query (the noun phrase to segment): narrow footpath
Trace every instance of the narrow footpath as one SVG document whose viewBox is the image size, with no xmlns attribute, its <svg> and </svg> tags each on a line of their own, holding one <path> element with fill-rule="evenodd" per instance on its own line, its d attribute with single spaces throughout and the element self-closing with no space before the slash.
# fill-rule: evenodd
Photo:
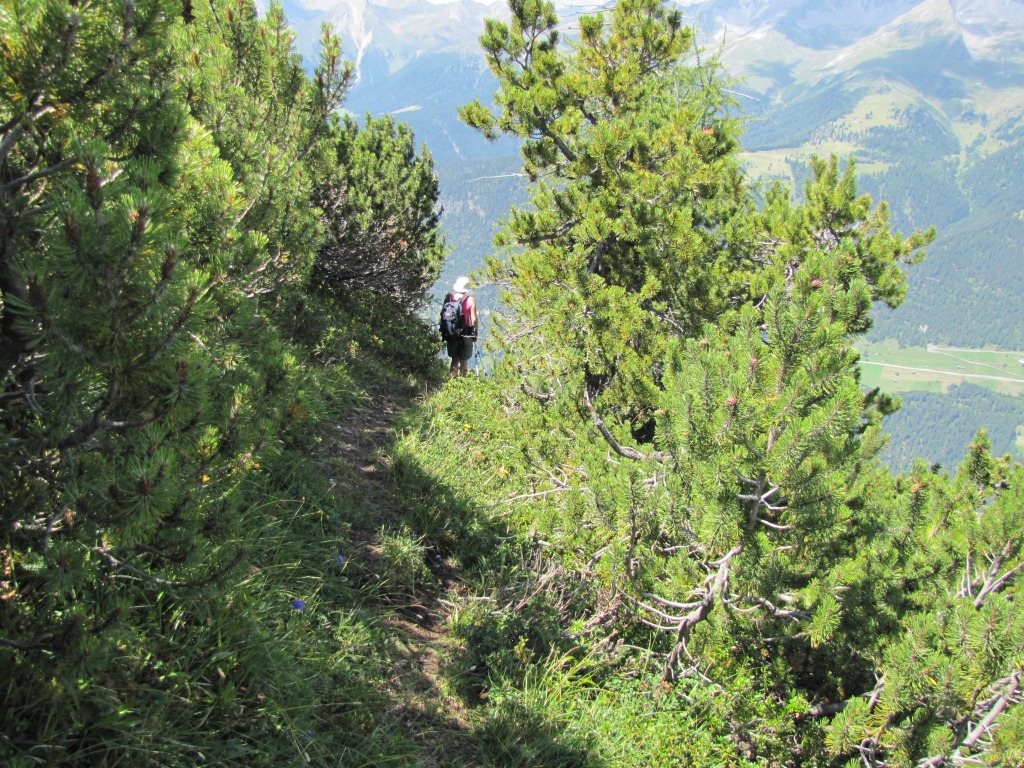
<svg viewBox="0 0 1024 768">
<path fill-rule="evenodd" d="M 445 671 L 458 647 L 449 630 L 448 608 L 440 598 L 457 588 L 454 572 L 434 568 L 434 575 L 439 586 L 428 594 L 417 594 L 414 599 L 379 604 L 379 625 L 388 638 L 394 670 L 383 691 L 393 703 L 380 726 L 397 729 L 414 740 L 423 748 L 415 765 L 430 768 L 455 765 L 472 765 L 468 758 L 473 752 L 469 713 L 459 697 L 450 692 Z M 398 419 L 407 409 L 415 407 L 414 396 L 387 382 L 377 382 L 375 389 L 332 429 L 330 454 L 341 459 L 344 466 L 344 493 L 363 510 L 369 511 L 373 524 L 353 533 L 355 548 L 369 562 L 380 557 L 380 535 L 394 525 L 401 502 L 394 495 L 390 476 L 393 468 L 392 457 Z"/>
</svg>

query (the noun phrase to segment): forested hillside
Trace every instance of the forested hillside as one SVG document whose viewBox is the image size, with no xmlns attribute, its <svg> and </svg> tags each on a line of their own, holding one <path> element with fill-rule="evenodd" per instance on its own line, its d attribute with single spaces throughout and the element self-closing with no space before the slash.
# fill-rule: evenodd
<svg viewBox="0 0 1024 768">
<path fill-rule="evenodd" d="M 986 424 L 988 436 L 998 454 L 1012 453 L 1019 457 L 1024 452 L 1018 444 L 1018 425 L 1024 422 L 1024 402 L 1018 397 L 1002 395 L 972 384 L 964 384 L 952 387 L 946 393 L 912 392 L 901 394 L 902 406 L 885 421 L 885 429 L 891 435 L 890 444 L 881 455 L 895 471 L 909 471 L 918 456 L 952 470 L 963 458 L 966 447 L 971 441 L 979 424 Z"/>
<path fill-rule="evenodd" d="M 499 291 L 503 314 L 492 324 L 493 371 L 443 383 L 426 295 L 445 267 L 437 167 L 408 127 L 390 117 L 346 118 L 341 111 L 354 75 L 337 38 L 325 28 L 316 65 L 302 62 L 280 5 L 259 14 L 251 1 L 14 0 L 0 10 L 0 382 L 0 707 L 0 763 L 12 766 L 779 766 L 940 768 L 1024 763 L 1024 617 L 1014 608 L 1024 571 L 1024 469 L 974 434 L 958 467 L 918 460 L 896 476 L 880 460 L 891 397 L 862 387 L 857 341 L 869 333 L 879 306 L 901 312 L 909 268 L 934 241 L 931 229 L 899 229 L 886 206 L 859 191 L 855 163 L 815 156 L 800 173 L 803 187 L 753 185 L 741 158 L 743 117 L 720 63 L 678 12 L 659 0 L 629 0 L 578 19 L 578 37 L 565 42 L 554 6 L 543 0 L 510 0 L 511 21 L 489 20 L 480 42 L 498 91 L 486 105 L 468 94 L 459 115 L 481 139 L 513 138 L 522 148 L 517 178 L 486 164 L 465 170 L 462 215 L 498 232 L 484 278 Z M 506 195 L 525 179 L 529 198 L 504 210 L 475 197 L 480 184 Z"/>
</svg>

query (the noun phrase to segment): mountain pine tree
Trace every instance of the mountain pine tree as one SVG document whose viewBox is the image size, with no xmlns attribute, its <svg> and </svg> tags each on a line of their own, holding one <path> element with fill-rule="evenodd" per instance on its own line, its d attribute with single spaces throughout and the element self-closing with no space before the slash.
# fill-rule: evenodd
<svg viewBox="0 0 1024 768">
<path fill-rule="evenodd" d="M 312 79 L 306 76 L 280 3 L 271 3 L 264 18 L 258 16 L 255 4 L 246 0 L 221 0 L 193 5 L 193 20 L 178 27 L 174 43 L 183 63 L 176 73 L 179 87 L 192 115 L 209 131 L 223 158 L 228 162 L 247 202 L 235 223 L 238 238 L 216 244 L 218 251 L 229 261 L 231 274 L 243 281 L 245 297 L 267 296 L 271 301 L 279 300 L 282 287 L 303 284 L 322 235 L 316 208 L 310 203 L 314 183 L 334 172 L 337 161 L 333 151 L 332 125 L 352 79 L 352 65 L 342 59 L 340 42 L 325 25 L 321 42 L 320 60 Z"/>
<path fill-rule="evenodd" d="M 667 336 L 691 333 L 729 304 L 740 285 L 736 269 L 743 256 L 724 247 L 729 237 L 726 215 L 746 206 L 735 156 L 736 124 L 724 115 L 728 103 L 713 63 L 682 64 L 697 55 L 691 30 L 683 26 L 681 15 L 656 0 L 625 0 L 606 13 L 580 17 L 580 38 L 562 44 L 553 5 L 539 0 L 513 0 L 511 24 L 490 20 L 481 42 L 499 85 L 496 114 L 477 102 L 461 109 L 463 119 L 489 137 L 507 133 L 523 139 L 524 171 L 531 181 L 531 206 L 513 210 L 500 242 L 513 247 L 506 262 L 493 262 L 490 275 L 502 288 L 505 303 L 516 308 L 517 324 L 506 331 L 505 339 L 528 339 L 522 353 L 510 342 L 505 349 L 519 360 L 529 387 L 545 398 L 556 388 L 582 408 L 585 400 L 609 414 L 605 417 L 641 428 L 648 422 L 658 384 L 656 371 Z"/>
<path fill-rule="evenodd" d="M 317 290 L 341 298 L 349 292 L 365 289 L 387 297 L 394 306 L 413 310 L 424 299 L 426 291 L 435 283 L 444 257 L 445 242 L 437 230 L 440 212 L 437 205 L 438 181 L 430 154 L 425 147 L 418 157 L 410 129 L 390 118 L 367 117 L 362 130 L 356 121 L 346 117 L 336 136 L 337 164 L 333 175 L 318 184 L 313 198 L 322 212 L 327 236 L 319 251 L 312 278 Z"/>
<path fill-rule="evenodd" d="M 533 183 L 530 207 L 513 211 L 498 244 L 512 246 L 488 267 L 512 311 L 504 323 L 496 383 L 525 443 L 517 498 L 527 499 L 547 540 L 565 542 L 608 592 L 595 620 L 636 638 L 642 626 L 655 631 L 647 643 L 662 650 L 662 675 L 680 686 L 709 686 L 721 695 L 731 733 L 746 733 L 747 759 L 785 752 L 780 733 L 820 742 L 822 722 L 839 713 L 827 739 L 833 755 L 856 753 L 864 765 L 947 765 L 974 759 L 1013 760 L 1019 748 L 1019 629 L 1004 601 L 1012 601 L 1018 573 L 1013 472 L 995 469 L 978 446 L 953 484 L 958 498 L 931 527 L 922 527 L 923 489 L 948 485 L 925 469 L 913 482 L 891 478 L 878 462 L 881 419 L 897 405 L 881 392 L 862 392 L 853 340 L 870 327 L 873 304 L 900 305 L 907 287 L 904 267 L 918 260 L 935 232 L 893 233 L 886 207 L 857 192 L 854 164 L 815 158 L 800 202 L 776 184 L 757 207 L 736 162 L 736 128 L 713 65 L 701 61 L 678 17 L 657 2 L 622 2 L 606 14 L 580 18 L 579 38 L 562 43 L 552 6 L 512 1 L 512 23 L 490 22 L 481 41 L 499 83 L 495 112 L 473 103 L 461 114 L 489 138 L 506 132 L 524 139 L 524 170 Z M 982 546 L 987 525 L 1002 527 L 1000 545 Z M 757 704 L 765 714 L 757 723 L 734 718 Z"/>
<path fill-rule="evenodd" d="M 277 450 L 301 408 L 302 369 L 285 333 L 291 321 L 276 308 L 305 283 L 320 237 L 319 214 L 309 203 L 313 177 L 333 168 L 326 137 L 348 73 L 335 39 L 327 37 L 322 68 L 312 83 L 302 70 L 279 8 L 260 20 L 246 3 L 193 5 L 183 20 L 178 5 L 161 1 L 76 3 L 17 1 L 0 12 L 0 46 L 5 67 L 0 89 L 0 383 L 0 602 L 0 668 L 8 682 L 0 698 L 5 715 L 0 761 L 17 764 L 194 763 L 198 751 L 226 757 L 252 751 L 238 731 L 272 732 L 266 712 L 231 722 L 213 736 L 191 722 L 201 698 L 193 694 L 219 669 L 187 670 L 184 661 L 198 650 L 207 665 L 215 649 L 224 667 L 258 628 L 235 616 L 238 636 L 206 637 L 209 620 L 231 605 L 247 532 L 243 485 L 264 458 Z M 192 746 L 176 742 L 177 733 L 191 729 Z"/>
<path fill-rule="evenodd" d="M 992 456 L 991 445 L 982 431 L 953 477 L 930 470 L 921 461 L 890 497 L 891 527 L 874 546 L 875 554 L 885 565 L 904 595 L 900 629 L 883 637 L 875 654 L 877 683 L 860 697 L 850 699 L 829 727 L 828 745 L 833 754 L 855 756 L 857 763 L 874 768 L 884 765 L 934 767 L 971 764 L 1018 765 L 1024 757 L 1024 741 L 1021 730 L 1024 672 L 1024 624 L 1014 607 L 1019 595 L 1024 549 L 1024 467 Z"/>
<path fill-rule="evenodd" d="M 197 340 L 216 319 L 212 294 L 223 274 L 192 233 L 223 240 L 240 210 L 229 168 L 174 94 L 173 56 L 166 42 L 175 12 L 174 5 L 155 0 L 138 3 L 17 2 L 1 15 L 4 65 L 0 138 L 3 232 L 0 236 L 0 287 L 3 291 L 1 469 L 3 578 L 0 638 L 8 726 L 3 750 L 40 740 L 40 759 L 50 763 L 64 747 L 34 729 L 54 727 L 68 735 L 117 708 L 94 675 L 99 670 L 119 670 L 137 642 L 129 620 L 142 590 L 174 590 L 218 576 L 239 554 L 218 537 L 215 516 L 235 468 L 215 447 L 221 409 L 212 394 L 221 363 Z"/>
</svg>

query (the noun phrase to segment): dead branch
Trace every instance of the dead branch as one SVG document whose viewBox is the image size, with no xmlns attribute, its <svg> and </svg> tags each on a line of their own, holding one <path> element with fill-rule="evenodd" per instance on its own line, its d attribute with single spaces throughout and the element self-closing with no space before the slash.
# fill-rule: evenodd
<svg viewBox="0 0 1024 768">
<path fill-rule="evenodd" d="M 653 451 L 649 456 L 633 448 L 620 445 L 597 413 L 590 396 L 589 390 L 585 387 L 583 399 L 592 421 L 606 441 L 617 455 L 637 461 L 665 461 L 668 457 L 663 452 Z"/>
<path fill-rule="evenodd" d="M 727 588 L 730 569 L 733 559 L 743 552 L 745 546 L 741 543 L 734 547 L 724 556 L 711 564 L 719 566 L 713 577 L 713 581 L 696 607 L 680 620 L 676 628 L 676 644 L 667 659 L 663 671 L 663 679 L 670 682 L 676 678 L 676 666 L 683 654 L 687 652 L 687 642 L 694 627 L 709 616 L 718 598 L 724 594 Z"/>
</svg>

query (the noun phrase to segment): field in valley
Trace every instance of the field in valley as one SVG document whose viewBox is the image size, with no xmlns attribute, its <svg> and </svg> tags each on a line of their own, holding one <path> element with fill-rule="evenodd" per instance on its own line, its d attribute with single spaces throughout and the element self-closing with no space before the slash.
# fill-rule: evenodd
<svg viewBox="0 0 1024 768">
<path fill-rule="evenodd" d="M 901 348 L 893 344 L 866 344 L 861 347 L 862 383 L 868 387 L 879 387 L 888 392 L 921 391 L 944 392 L 953 384 L 973 383 L 1002 394 L 1024 396 L 1024 352 L 964 349 L 933 345 L 923 348 Z"/>
<path fill-rule="evenodd" d="M 1018 398 L 1024 395 L 1024 352 L 958 348 L 936 345 L 921 347 L 902 348 L 892 341 L 878 344 L 864 344 L 859 347 L 861 355 L 861 381 L 865 388 L 879 387 L 887 393 L 898 395 L 918 392 L 945 393 L 953 386 L 965 384 L 977 385 L 998 394 Z M 1016 445 L 1018 453 L 1024 453 L 1024 424 L 1018 424 L 1016 431 Z M 986 418 L 981 423 L 991 424 L 990 420 Z"/>
</svg>

